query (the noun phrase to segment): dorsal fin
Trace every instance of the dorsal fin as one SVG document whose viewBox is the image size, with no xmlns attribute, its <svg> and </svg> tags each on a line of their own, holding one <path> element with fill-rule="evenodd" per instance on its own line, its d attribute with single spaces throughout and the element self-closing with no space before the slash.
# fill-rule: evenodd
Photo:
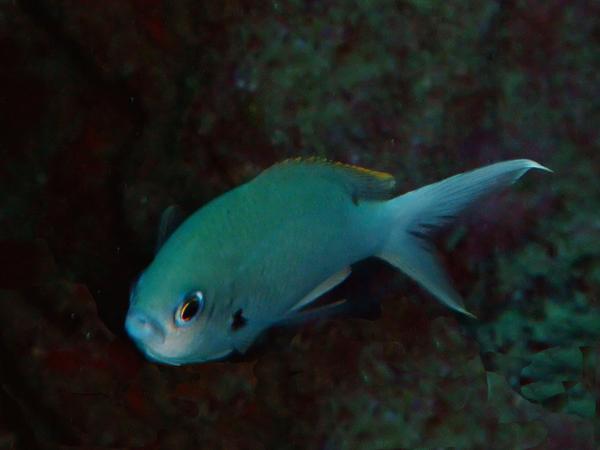
<svg viewBox="0 0 600 450">
<path fill-rule="evenodd" d="M 283 172 L 288 176 L 294 174 L 301 176 L 320 176 L 333 179 L 347 186 L 354 202 L 365 200 L 381 200 L 393 197 L 395 184 L 395 178 L 390 174 L 369 169 L 358 166 L 328 160 L 324 158 L 317 157 L 299 158 L 287 159 L 270 167 L 265 173 Z"/>
</svg>

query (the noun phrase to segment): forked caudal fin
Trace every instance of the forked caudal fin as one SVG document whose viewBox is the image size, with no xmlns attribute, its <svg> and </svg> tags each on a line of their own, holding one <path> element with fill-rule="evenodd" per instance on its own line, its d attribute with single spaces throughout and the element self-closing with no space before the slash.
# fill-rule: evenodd
<svg viewBox="0 0 600 450">
<path fill-rule="evenodd" d="M 447 225 L 462 211 L 493 192 L 499 191 L 513 183 L 530 169 L 551 170 L 531 160 L 519 159 L 497 163 L 468 172 L 459 174 L 389 200 L 388 205 L 392 219 L 392 227 L 389 237 L 378 256 L 400 269 L 428 290 L 444 304 L 454 310 L 473 317 L 464 307 L 461 297 L 453 287 L 436 256 L 435 250 L 427 238 L 433 231 Z"/>
</svg>

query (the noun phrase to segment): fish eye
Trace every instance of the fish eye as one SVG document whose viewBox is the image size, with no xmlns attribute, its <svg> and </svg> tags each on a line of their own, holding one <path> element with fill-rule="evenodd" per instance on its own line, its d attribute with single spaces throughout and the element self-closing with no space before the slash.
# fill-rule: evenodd
<svg viewBox="0 0 600 450">
<path fill-rule="evenodd" d="M 175 316 L 175 321 L 177 325 L 181 326 L 189 323 L 202 312 L 205 303 L 203 295 L 201 291 L 193 291 L 187 294 L 186 294 L 180 306 L 177 310 Z"/>
</svg>

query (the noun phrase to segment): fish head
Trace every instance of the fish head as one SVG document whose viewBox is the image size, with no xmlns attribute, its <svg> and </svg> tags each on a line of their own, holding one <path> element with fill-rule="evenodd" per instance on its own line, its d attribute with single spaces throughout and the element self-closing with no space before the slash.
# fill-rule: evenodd
<svg viewBox="0 0 600 450">
<path fill-rule="evenodd" d="M 227 331 L 229 325 L 221 311 L 224 301 L 220 286 L 208 286 L 197 279 L 177 270 L 157 270 L 151 265 L 140 277 L 131 292 L 129 309 L 125 321 L 125 329 L 137 346 L 147 358 L 156 362 L 172 365 L 180 365 L 224 358 L 235 350 L 235 344 Z"/>
</svg>

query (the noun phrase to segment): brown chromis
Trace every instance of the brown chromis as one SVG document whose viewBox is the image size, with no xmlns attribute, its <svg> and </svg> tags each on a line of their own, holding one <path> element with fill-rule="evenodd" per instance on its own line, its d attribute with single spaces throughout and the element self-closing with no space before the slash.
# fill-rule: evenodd
<svg viewBox="0 0 600 450">
<path fill-rule="evenodd" d="M 125 328 L 141 351 L 151 360 L 172 365 L 195 363 L 223 358 L 235 352 L 244 353 L 261 334 L 270 327 L 302 315 L 325 312 L 327 306 L 310 310 L 310 305 L 323 294 L 344 280 L 350 273 L 352 264 L 372 256 L 385 260 L 415 280 L 448 307 L 460 313 L 471 316 L 440 265 L 428 237 L 478 200 L 513 183 L 530 169 L 550 170 L 533 161 L 525 159 L 505 161 L 454 176 L 398 196 L 394 196 L 394 179 L 391 175 L 354 166 L 314 159 L 293 159 L 274 165 L 252 180 L 218 197 L 187 218 L 165 241 L 132 290 Z"/>
</svg>

